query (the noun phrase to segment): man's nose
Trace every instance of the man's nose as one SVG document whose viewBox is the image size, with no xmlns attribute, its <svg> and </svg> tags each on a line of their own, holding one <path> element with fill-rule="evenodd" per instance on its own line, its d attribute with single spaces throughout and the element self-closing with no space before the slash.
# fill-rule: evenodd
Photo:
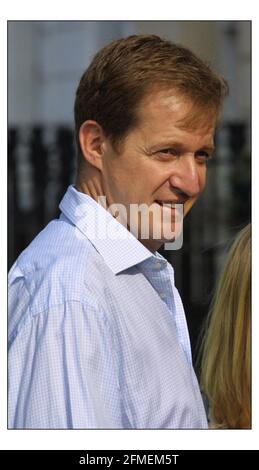
<svg viewBox="0 0 259 470">
<path fill-rule="evenodd" d="M 201 175 L 201 170 L 203 171 L 201 167 L 196 161 L 194 156 L 190 155 L 186 156 L 181 156 L 177 162 L 177 164 L 174 168 L 170 177 L 170 182 L 171 186 L 181 192 L 185 193 L 190 197 L 194 197 L 199 195 L 203 188 L 202 184 Z"/>
</svg>

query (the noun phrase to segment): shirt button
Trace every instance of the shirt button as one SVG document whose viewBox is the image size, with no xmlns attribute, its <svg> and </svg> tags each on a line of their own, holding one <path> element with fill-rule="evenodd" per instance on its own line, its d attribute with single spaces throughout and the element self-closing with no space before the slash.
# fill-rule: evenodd
<svg viewBox="0 0 259 470">
<path fill-rule="evenodd" d="M 161 269 L 162 265 L 161 262 L 156 262 L 154 266 L 155 266 L 156 269 Z"/>
<path fill-rule="evenodd" d="M 166 298 L 166 293 L 163 292 L 159 294 L 161 299 L 162 299 L 162 300 Z"/>
</svg>

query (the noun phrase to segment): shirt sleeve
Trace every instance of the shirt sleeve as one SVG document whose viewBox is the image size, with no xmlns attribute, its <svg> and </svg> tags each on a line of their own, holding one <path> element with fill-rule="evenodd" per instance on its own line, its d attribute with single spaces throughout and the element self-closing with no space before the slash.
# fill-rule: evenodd
<svg viewBox="0 0 259 470">
<path fill-rule="evenodd" d="M 71 300 L 33 315 L 27 310 L 23 317 L 22 325 L 10 339 L 8 367 L 9 391 L 8 395 L 9 403 L 8 420 L 9 428 L 45 429 L 82 428 L 115 428 L 122 427 L 123 414 L 119 387 L 116 354 L 112 339 L 112 333 L 104 314 L 93 307 L 78 301 Z"/>
</svg>

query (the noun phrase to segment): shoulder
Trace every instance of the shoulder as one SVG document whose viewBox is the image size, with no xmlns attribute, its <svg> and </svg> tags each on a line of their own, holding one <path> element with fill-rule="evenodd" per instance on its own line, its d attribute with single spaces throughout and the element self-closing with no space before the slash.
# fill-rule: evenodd
<svg viewBox="0 0 259 470">
<path fill-rule="evenodd" d="M 94 292 L 96 285 L 101 282 L 100 271 L 100 260 L 97 252 L 87 238 L 80 235 L 75 226 L 64 221 L 56 220 L 50 223 L 33 241 L 19 257 L 9 273 L 9 310 L 10 322 L 15 317 L 15 323 L 20 322 L 27 316 L 34 316 L 44 312 L 52 310 L 57 307 L 68 304 L 76 308 L 80 304 L 99 310 Z"/>
</svg>

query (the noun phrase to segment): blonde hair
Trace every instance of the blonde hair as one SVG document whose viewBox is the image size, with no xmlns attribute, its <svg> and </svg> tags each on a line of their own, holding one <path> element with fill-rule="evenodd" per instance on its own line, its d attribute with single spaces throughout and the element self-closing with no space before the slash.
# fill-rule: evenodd
<svg viewBox="0 0 259 470">
<path fill-rule="evenodd" d="M 201 386 L 209 401 L 212 420 L 216 428 L 228 428 L 247 429 L 251 428 L 251 225 L 249 224 L 239 233 L 227 257 L 211 307 L 207 323 L 207 329 L 202 348 L 201 373 Z"/>
</svg>

